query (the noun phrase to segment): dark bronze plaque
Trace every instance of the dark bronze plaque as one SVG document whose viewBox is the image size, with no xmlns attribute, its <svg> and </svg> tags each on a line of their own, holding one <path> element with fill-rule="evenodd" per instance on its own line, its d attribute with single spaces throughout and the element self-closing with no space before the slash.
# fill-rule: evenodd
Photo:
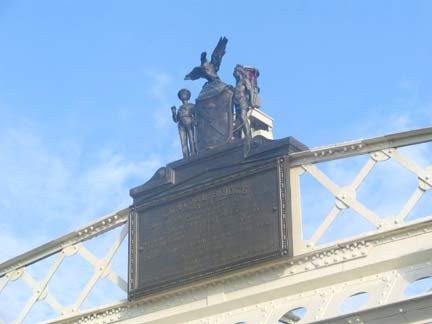
<svg viewBox="0 0 432 324">
<path fill-rule="evenodd" d="M 281 233 L 282 214 L 280 208 L 280 174 L 275 162 L 273 167 L 233 180 L 212 186 L 184 197 L 168 200 L 155 206 L 138 209 L 132 217 L 131 222 L 133 229 L 131 239 L 135 262 L 131 266 L 130 273 L 133 277 L 130 294 L 133 297 L 178 284 L 236 268 L 284 254 Z"/>
</svg>

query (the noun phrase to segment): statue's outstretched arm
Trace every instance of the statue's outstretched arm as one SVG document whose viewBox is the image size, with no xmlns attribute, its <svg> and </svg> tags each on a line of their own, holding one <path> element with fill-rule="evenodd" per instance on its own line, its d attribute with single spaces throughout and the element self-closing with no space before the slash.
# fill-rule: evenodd
<svg viewBox="0 0 432 324">
<path fill-rule="evenodd" d="M 176 107 L 174 106 L 172 106 L 171 109 L 172 114 L 172 118 L 175 123 L 179 122 L 178 121 L 176 110 Z"/>
</svg>

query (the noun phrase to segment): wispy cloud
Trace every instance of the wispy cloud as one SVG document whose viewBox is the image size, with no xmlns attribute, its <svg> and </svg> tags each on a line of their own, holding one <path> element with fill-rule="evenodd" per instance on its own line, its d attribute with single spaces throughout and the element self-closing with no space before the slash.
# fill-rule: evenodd
<svg viewBox="0 0 432 324">
<path fill-rule="evenodd" d="M 127 207 L 131 201 L 128 194 L 130 187 L 145 182 L 161 164 L 159 156 L 150 156 L 144 160 L 134 161 L 128 159 L 121 154 L 107 150 L 96 152 L 82 152 L 76 144 L 65 143 L 61 149 L 51 148 L 37 131 L 17 126 L 0 132 L 0 166 L 2 182 L 0 189 L 0 221 L 2 230 L 1 241 L 11 247 L 0 252 L 0 261 L 25 251 L 30 247 L 28 242 L 43 244 L 45 240 L 54 238 L 116 209 Z"/>
<path fill-rule="evenodd" d="M 167 96 L 169 88 L 173 81 L 173 77 L 169 74 L 162 72 L 147 72 L 147 75 L 150 79 L 151 84 L 147 91 L 152 96 L 158 100 L 162 102 L 168 102 L 168 96 Z"/>
<path fill-rule="evenodd" d="M 153 118 L 155 122 L 156 128 L 161 131 L 167 130 L 171 125 L 172 122 L 169 108 L 176 103 L 171 99 L 176 98 L 175 94 L 175 90 L 173 90 L 173 77 L 167 73 L 161 72 L 147 72 L 148 79 L 149 85 L 147 92 L 150 97 L 156 106 L 156 108 L 153 108 Z"/>
<path fill-rule="evenodd" d="M 348 123 L 350 132 L 355 137 L 365 138 L 410 130 L 412 129 L 432 126 L 432 97 L 428 94 L 421 93 L 418 85 L 410 81 L 401 81 L 396 87 L 396 91 L 397 95 L 394 99 L 374 108 L 373 110 L 369 109 L 366 118 L 358 120 L 353 120 Z"/>
<path fill-rule="evenodd" d="M 0 262 L 4 261 L 36 247 L 71 231 L 114 210 L 127 207 L 131 202 L 129 195 L 129 189 L 147 180 L 162 163 L 160 156 L 152 155 L 143 160 L 132 160 L 119 153 L 105 149 L 94 152 L 86 152 L 76 143 L 57 142 L 55 146 L 47 139 L 30 123 L 17 120 L 16 125 L 0 128 L 0 165 L 2 184 L 0 188 L 0 246 L 5 247 L 0 250 Z M 87 281 L 94 270 L 78 255 L 67 258 L 50 284 L 48 289 L 66 306 L 75 299 L 64 300 L 63 296 L 76 296 Z M 24 281 L 19 279 L 9 283 L 0 295 L 0 320 L 10 322 L 16 318 L 31 295 L 31 290 Z M 45 302 L 41 301 L 34 306 L 28 318 L 28 322 L 37 322 L 58 316 Z M 39 280 L 45 276 L 49 267 L 53 261 L 52 257 L 27 268 Z M 101 301 L 100 294 L 88 301 L 89 305 L 99 305 Z M 75 280 L 78 272 L 84 274 L 86 269 L 87 276 L 80 276 L 80 280 Z M 124 298 L 124 293 L 119 292 L 112 298 Z M 126 266 L 124 255 L 124 251 L 122 267 Z M 46 262 L 45 266 L 38 266 Z"/>
</svg>

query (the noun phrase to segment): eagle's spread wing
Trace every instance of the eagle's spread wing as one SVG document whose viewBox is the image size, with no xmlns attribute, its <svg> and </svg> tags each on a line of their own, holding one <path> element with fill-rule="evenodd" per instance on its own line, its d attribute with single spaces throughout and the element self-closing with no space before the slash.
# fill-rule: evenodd
<svg viewBox="0 0 432 324">
<path fill-rule="evenodd" d="M 218 42 L 212 54 L 210 62 L 213 66 L 216 73 L 219 69 L 222 59 L 222 58 L 225 53 L 226 45 L 228 41 L 229 40 L 225 37 L 221 37 Z"/>
</svg>

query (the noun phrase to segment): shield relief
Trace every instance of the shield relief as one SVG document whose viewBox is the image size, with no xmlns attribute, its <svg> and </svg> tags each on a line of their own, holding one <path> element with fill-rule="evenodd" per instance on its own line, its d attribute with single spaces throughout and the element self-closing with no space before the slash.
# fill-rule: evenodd
<svg viewBox="0 0 432 324">
<path fill-rule="evenodd" d="M 209 98 L 196 100 L 195 109 L 195 114 L 197 123 L 195 135 L 198 152 L 202 152 L 227 143 L 231 140 L 233 129 L 233 121 L 232 102 L 233 92 L 230 88 L 226 87 L 223 91 L 216 95 Z"/>
</svg>

